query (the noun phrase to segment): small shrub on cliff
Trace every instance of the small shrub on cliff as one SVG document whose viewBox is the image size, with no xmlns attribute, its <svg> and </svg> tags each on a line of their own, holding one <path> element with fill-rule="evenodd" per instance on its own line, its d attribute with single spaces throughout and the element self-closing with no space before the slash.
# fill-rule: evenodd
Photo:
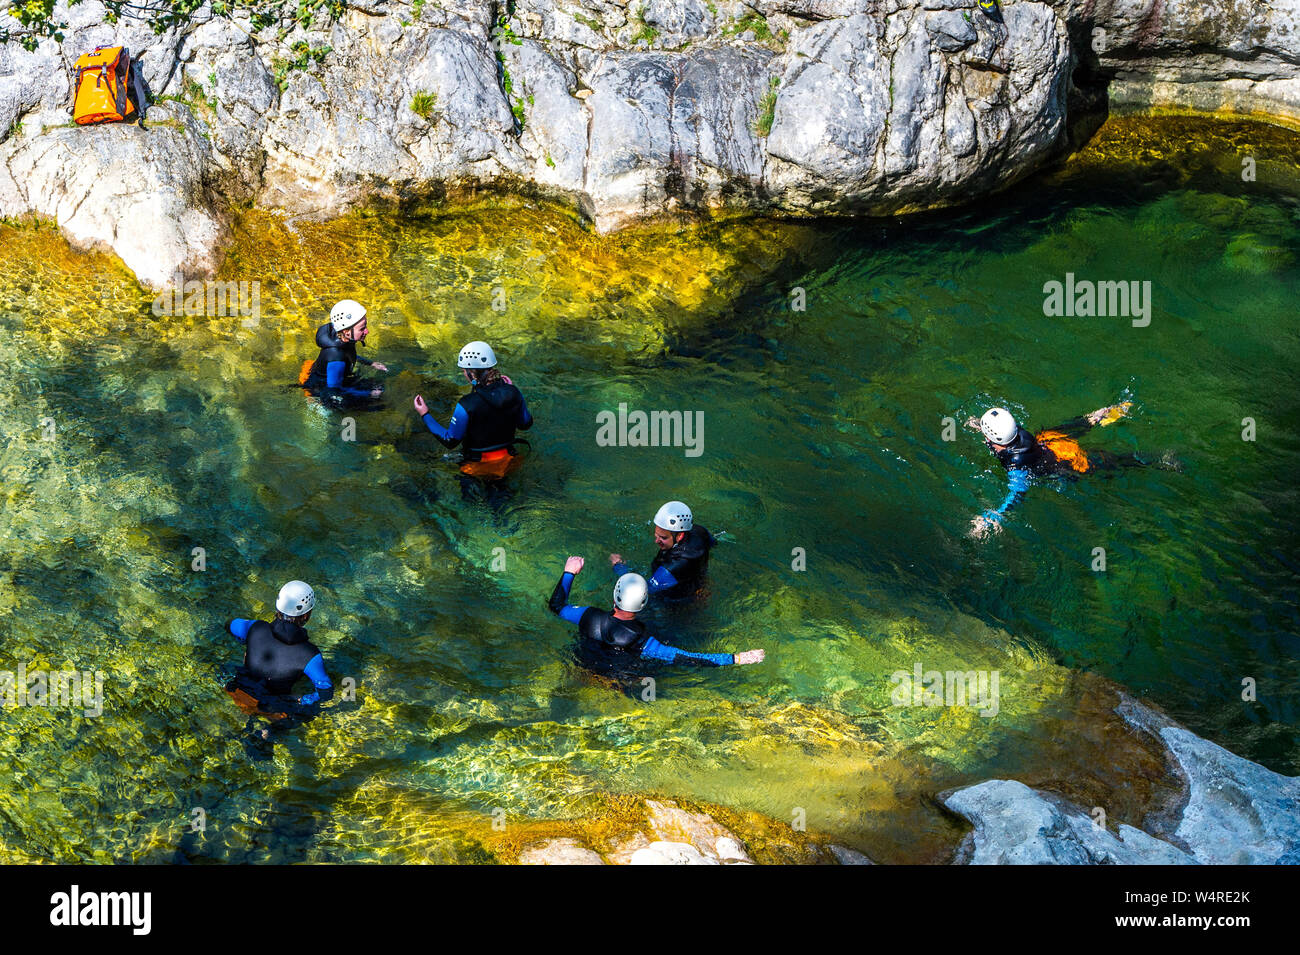
<svg viewBox="0 0 1300 955">
<path fill-rule="evenodd" d="M 758 13 L 750 13 L 736 20 L 722 30 L 724 35 L 733 36 L 738 36 L 752 30 L 757 41 L 763 42 L 773 41 L 774 35 L 765 17 Z"/>
<path fill-rule="evenodd" d="M 506 63 L 503 48 L 504 42 L 519 46 L 523 42 L 517 37 L 508 21 L 508 15 L 501 15 L 497 22 L 497 32 L 493 39 L 498 62 L 500 66 L 502 88 L 512 112 L 522 131 L 525 123 L 525 115 L 523 103 L 514 96 L 514 84 Z M 529 94 L 528 101 L 532 104 L 532 96 Z"/>
<path fill-rule="evenodd" d="M 295 70 L 307 70 L 313 63 L 320 64 L 332 50 L 332 46 L 326 45 L 312 49 L 306 41 L 298 41 L 293 44 L 292 50 L 295 55 L 290 61 L 275 57 L 272 62 L 273 68 L 273 74 L 277 85 L 282 92 L 287 88 L 290 73 Z"/>
<path fill-rule="evenodd" d="M 632 16 L 632 25 L 636 27 L 639 23 L 639 30 L 631 37 L 631 42 L 634 46 L 642 40 L 646 41 L 647 45 L 653 45 L 658 36 L 658 30 L 648 24 L 645 19 L 646 6 L 642 5 Z"/>
<path fill-rule="evenodd" d="M 437 102 L 437 95 L 423 90 L 415 92 L 410 105 L 411 110 L 427 122 L 431 118 Z"/>
<path fill-rule="evenodd" d="M 761 137 L 766 137 L 770 132 L 774 118 L 774 114 L 777 97 L 777 89 L 781 80 L 774 76 L 769 79 L 768 89 L 758 102 L 758 114 L 752 126 L 753 131 Z"/>
</svg>

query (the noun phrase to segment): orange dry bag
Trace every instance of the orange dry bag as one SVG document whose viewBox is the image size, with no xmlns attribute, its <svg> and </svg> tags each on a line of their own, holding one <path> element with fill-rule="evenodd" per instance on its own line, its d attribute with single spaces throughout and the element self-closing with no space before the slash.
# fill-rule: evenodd
<svg viewBox="0 0 1300 955">
<path fill-rule="evenodd" d="M 75 67 L 73 118 L 76 124 L 83 125 L 123 121 L 131 119 L 142 121 L 140 106 L 144 98 L 137 69 L 133 67 L 128 49 L 122 47 L 100 47 L 78 58 Z"/>
<path fill-rule="evenodd" d="M 1058 460 L 1068 463 L 1074 471 L 1081 473 L 1088 471 L 1090 467 L 1085 451 L 1076 440 L 1059 431 L 1045 430 L 1035 436 L 1037 441 L 1051 452 Z"/>
</svg>

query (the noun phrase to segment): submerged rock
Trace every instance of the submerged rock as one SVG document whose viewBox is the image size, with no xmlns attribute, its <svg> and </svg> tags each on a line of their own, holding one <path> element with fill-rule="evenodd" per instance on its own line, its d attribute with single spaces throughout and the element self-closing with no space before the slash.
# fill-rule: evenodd
<svg viewBox="0 0 1300 955">
<path fill-rule="evenodd" d="M 312 217 L 334 216 L 377 199 L 404 200 L 480 188 L 527 186 L 572 202 L 603 231 L 676 212 L 736 208 L 802 215 L 906 212 L 960 202 L 1006 185 L 1037 169 L 1063 146 L 1068 93 L 1075 64 L 1118 76 L 1113 86 L 1122 101 L 1272 112 L 1300 118 L 1300 75 L 1296 47 L 1300 0 L 1279 0 L 1266 8 L 1247 0 L 1209 8 L 1189 0 L 1059 0 L 1007 4 L 1000 23 L 982 14 L 972 0 L 766 0 L 754 7 L 672 0 L 628 8 L 591 0 L 523 0 L 503 23 L 494 4 L 462 6 L 372 0 L 350 5 L 339 21 L 285 22 L 254 29 L 245 11 L 223 20 L 201 6 L 192 19 L 154 36 L 146 24 L 127 18 L 111 26 L 99 0 L 60 1 L 53 16 L 68 23 L 62 43 L 46 39 L 30 54 L 12 42 L 0 49 L 0 216 L 53 218 L 78 244 L 110 247 L 149 285 L 183 269 L 189 278 L 212 273 L 224 247 L 223 211 L 231 201 Z M 150 112 L 153 128 L 70 129 L 68 63 L 97 44 L 129 44 L 154 95 L 168 101 Z"/>
<path fill-rule="evenodd" d="M 580 845 L 573 838 L 561 838 L 536 846 L 530 847 L 520 854 L 519 863 L 525 865 L 605 865 L 604 861 L 599 854 Z"/>
</svg>

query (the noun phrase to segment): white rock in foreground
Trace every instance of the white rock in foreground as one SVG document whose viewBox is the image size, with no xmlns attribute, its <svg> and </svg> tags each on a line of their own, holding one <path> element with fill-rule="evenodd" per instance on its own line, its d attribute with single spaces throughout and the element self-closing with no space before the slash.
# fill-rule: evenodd
<svg viewBox="0 0 1300 955">
<path fill-rule="evenodd" d="M 985 864 L 1300 864 L 1300 778 L 1279 775 L 1196 735 L 1138 702 L 1125 697 L 1117 710 L 1132 726 L 1162 741 L 1170 768 L 1184 788 L 1176 805 L 1149 818 L 1146 831 L 1121 824 L 1117 835 L 1095 824 L 1088 813 L 1059 796 L 1034 790 L 1017 781 L 991 780 L 940 796 L 945 805 L 975 826 L 958 852 L 958 861 Z"/>
</svg>

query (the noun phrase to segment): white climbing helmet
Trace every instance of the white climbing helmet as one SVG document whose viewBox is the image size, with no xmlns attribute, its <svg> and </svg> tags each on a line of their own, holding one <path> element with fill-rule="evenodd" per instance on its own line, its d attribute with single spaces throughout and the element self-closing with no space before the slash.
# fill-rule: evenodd
<svg viewBox="0 0 1300 955">
<path fill-rule="evenodd" d="M 366 308 L 354 300 L 341 300 L 333 306 L 330 315 L 330 320 L 335 332 L 340 332 L 353 327 L 366 318 Z"/>
<path fill-rule="evenodd" d="M 980 426 L 983 433 L 992 443 L 999 445 L 1008 445 L 1015 437 L 1019 427 L 1013 415 L 1006 408 L 993 408 L 986 412 L 980 420 Z"/>
<path fill-rule="evenodd" d="M 614 605 L 618 609 L 626 612 L 637 613 L 644 609 L 647 604 L 649 594 L 647 582 L 641 575 L 634 573 L 626 573 L 619 577 L 614 587 L 613 594 Z"/>
<path fill-rule="evenodd" d="M 279 592 L 276 602 L 276 609 L 285 616 L 296 617 L 304 615 L 314 609 L 315 597 L 313 589 L 305 582 L 298 580 L 292 580 L 284 585 Z"/>
<path fill-rule="evenodd" d="M 655 526 L 674 533 L 691 531 L 693 524 L 693 516 L 689 506 L 679 501 L 671 501 L 664 504 L 655 515 L 654 522 Z"/>
<path fill-rule="evenodd" d="M 492 348 L 484 341 L 473 341 L 464 346 L 458 356 L 458 367 L 462 369 L 483 369 L 495 367 L 498 362 Z"/>
</svg>

